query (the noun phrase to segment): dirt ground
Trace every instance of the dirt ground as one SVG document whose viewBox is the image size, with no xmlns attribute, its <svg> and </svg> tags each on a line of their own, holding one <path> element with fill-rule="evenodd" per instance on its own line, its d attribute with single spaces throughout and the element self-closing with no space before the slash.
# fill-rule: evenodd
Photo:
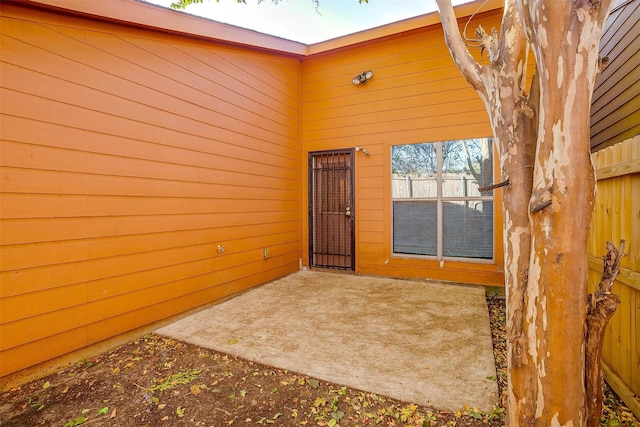
<svg viewBox="0 0 640 427">
<path fill-rule="evenodd" d="M 274 368 L 152 334 L 146 336 L 89 360 L 80 361 L 75 366 L 3 393 L 0 397 L 0 426 L 59 426 L 70 427 L 79 425 L 110 426 L 161 426 L 188 425 L 221 427 L 227 425 L 332 426 L 504 426 L 504 403 L 506 395 L 505 320 L 504 298 L 493 295 L 488 298 L 498 383 L 502 404 L 489 412 L 481 412 L 473 408 L 463 407 L 456 412 L 448 412 L 404 402 L 322 381 L 303 375 Z M 640 423 L 608 388 L 602 426 L 625 426 L 640 427 Z"/>
</svg>

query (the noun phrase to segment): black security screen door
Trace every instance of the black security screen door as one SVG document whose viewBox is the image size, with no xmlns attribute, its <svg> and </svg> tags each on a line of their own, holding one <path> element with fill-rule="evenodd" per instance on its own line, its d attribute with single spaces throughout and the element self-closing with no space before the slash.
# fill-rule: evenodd
<svg viewBox="0 0 640 427">
<path fill-rule="evenodd" d="M 309 153 L 309 234 L 310 238 L 309 247 L 310 267 L 316 267 L 349 270 L 355 269 L 354 241 L 353 168 L 353 150 L 341 150 L 337 151 Z"/>
</svg>

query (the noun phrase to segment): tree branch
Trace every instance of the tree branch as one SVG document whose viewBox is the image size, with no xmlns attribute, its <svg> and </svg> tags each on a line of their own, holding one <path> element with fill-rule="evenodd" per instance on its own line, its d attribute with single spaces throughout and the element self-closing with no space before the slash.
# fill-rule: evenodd
<svg viewBox="0 0 640 427">
<path fill-rule="evenodd" d="M 450 0 L 436 0 L 440 15 L 446 44 L 454 61 L 464 77 L 471 86 L 477 91 L 486 95 L 486 90 L 481 78 L 481 67 L 467 49 L 461 35 L 455 15 L 453 7 Z"/>
<path fill-rule="evenodd" d="M 607 253 L 603 260 L 603 274 L 596 291 L 588 295 L 587 302 L 586 334 L 585 357 L 585 383 L 587 407 L 587 427 L 599 427 L 602 413 L 603 389 L 603 379 L 601 366 L 602 344 L 607 323 L 613 315 L 620 301 L 618 297 L 611 293 L 615 280 L 620 270 L 620 262 L 624 256 L 625 240 L 621 240 L 619 251 L 612 242 L 607 242 Z"/>
</svg>

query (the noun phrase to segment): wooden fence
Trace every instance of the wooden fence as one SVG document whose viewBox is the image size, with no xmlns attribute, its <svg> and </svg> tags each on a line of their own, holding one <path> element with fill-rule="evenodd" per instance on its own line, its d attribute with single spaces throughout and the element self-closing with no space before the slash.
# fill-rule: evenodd
<svg viewBox="0 0 640 427">
<path fill-rule="evenodd" d="M 399 198 L 432 198 L 437 197 L 437 180 L 436 175 L 402 175 L 393 173 L 392 178 L 392 196 L 394 199 Z M 442 181 L 442 190 L 444 197 L 479 197 L 482 195 L 478 190 L 478 181 L 470 174 L 443 174 Z"/>
<path fill-rule="evenodd" d="M 605 243 L 608 239 L 618 246 L 621 239 L 625 239 L 627 256 L 623 259 L 621 272 L 615 284 L 613 292 L 620 297 L 621 302 L 607 328 L 603 351 L 603 363 L 606 380 L 636 415 L 640 417 L 640 135 L 599 151 L 593 154 L 594 163 L 598 182 L 598 189 L 594 215 L 591 229 L 589 255 L 589 285 L 592 292 L 602 273 L 602 258 L 605 252 Z"/>
</svg>

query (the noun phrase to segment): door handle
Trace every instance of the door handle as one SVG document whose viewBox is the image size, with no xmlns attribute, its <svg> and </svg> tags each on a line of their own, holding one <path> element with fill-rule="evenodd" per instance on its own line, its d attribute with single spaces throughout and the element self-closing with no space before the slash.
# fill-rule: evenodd
<svg viewBox="0 0 640 427">
<path fill-rule="evenodd" d="M 351 207 L 347 205 L 345 215 L 349 217 L 353 216 L 352 215 L 351 211 Z"/>
</svg>

